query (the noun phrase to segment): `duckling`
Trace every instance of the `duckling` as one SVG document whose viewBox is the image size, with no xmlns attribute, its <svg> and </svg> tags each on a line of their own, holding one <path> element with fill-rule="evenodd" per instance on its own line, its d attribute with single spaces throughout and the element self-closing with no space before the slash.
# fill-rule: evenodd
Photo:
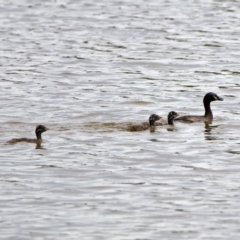
<svg viewBox="0 0 240 240">
<path fill-rule="evenodd" d="M 210 92 L 206 94 L 203 99 L 203 104 L 205 109 L 205 113 L 204 116 L 190 115 L 188 115 L 180 117 L 174 119 L 175 121 L 179 121 L 187 123 L 200 122 L 211 123 L 213 119 L 213 116 L 212 111 L 210 105 L 211 102 L 214 101 L 223 101 L 223 98 L 220 97 L 216 94 L 212 92 Z"/>
<path fill-rule="evenodd" d="M 161 119 L 161 117 L 160 116 L 155 114 L 151 114 L 149 118 L 149 121 L 148 122 L 144 122 L 140 124 L 136 125 L 129 125 L 127 128 L 128 131 L 142 131 L 146 130 L 150 128 L 151 131 L 154 131 L 154 124 L 156 121 Z"/>
<path fill-rule="evenodd" d="M 173 121 L 176 120 L 174 119 L 180 115 L 174 111 L 170 111 L 172 112 L 169 112 L 168 117 L 168 124 L 173 126 L 174 125 Z"/>
<path fill-rule="evenodd" d="M 41 134 L 46 131 L 49 130 L 49 129 L 42 125 L 38 125 L 36 128 L 35 133 L 37 138 L 36 139 L 20 138 L 15 138 L 7 142 L 7 143 L 12 144 L 14 144 L 20 142 L 24 142 L 33 143 L 40 144 L 42 143 L 42 139 Z"/>
</svg>

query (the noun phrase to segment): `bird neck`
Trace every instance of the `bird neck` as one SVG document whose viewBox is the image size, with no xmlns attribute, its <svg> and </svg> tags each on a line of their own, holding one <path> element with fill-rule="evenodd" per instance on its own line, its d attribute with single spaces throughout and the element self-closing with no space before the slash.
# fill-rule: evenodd
<svg viewBox="0 0 240 240">
<path fill-rule="evenodd" d="M 207 101 L 204 101 L 205 114 L 204 117 L 211 119 L 213 119 L 213 116 L 210 105 L 211 102 Z"/>
<path fill-rule="evenodd" d="M 155 121 L 151 120 L 150 122 L 149 120 L 149 126 L 154 126 Z"/>
<path fill-rule="evenodd" d="M 41 136 L 42 132 L 38 131 L 36 133 L 37 140 L 40 141 L 42 140 Z"/>
<path fill-rule="evenodd" d="M 172 116 L 168 118 L 168 123 L 169 125 L 173 125 L 173 121 L 175 117 L 173 116 Z"/>
</svg>

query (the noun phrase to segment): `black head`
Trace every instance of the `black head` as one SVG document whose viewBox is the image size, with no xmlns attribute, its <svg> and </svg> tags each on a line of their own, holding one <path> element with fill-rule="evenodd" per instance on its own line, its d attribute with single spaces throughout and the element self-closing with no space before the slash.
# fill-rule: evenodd
<svg viewBox="0 0 240 240">
<path fill-rule="evenodd" d="M 49 130 L 49 129 L 42 125 L 38 125 L 36 128 L 35 132 L 38 139 L 40 137 L 41 139 L 41 134 L 46 131 Z"/>
<path fill-rule="evenodd" d="M 216 94 L 212 92 L 210 92 L 206 94 L 203 100 L 205 102 L 218 101 L 216 100 L 220 101 L 223 101 L 223 98 L 220 97 Z"/>
<path fill-rule="evenodd" d="M 168 124 L 173 125 L 173 120 L 180 115 L 174 111 L 170 111 L 172 112 L 169 112 L 168 117 Z"/>
<path fill-rule="evenodd" d="M 149 125 L 152 126 L 154 125 L 155 121 L 159 120 L 160 119 L 162 118 L 160 116 L 155 114 L 151 114 L 149 118 Z"/>
</svg>

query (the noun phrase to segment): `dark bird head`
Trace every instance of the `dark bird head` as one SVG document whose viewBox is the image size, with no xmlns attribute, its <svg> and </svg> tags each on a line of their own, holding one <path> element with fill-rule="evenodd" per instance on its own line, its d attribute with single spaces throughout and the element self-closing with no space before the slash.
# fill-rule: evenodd
<svg viewBox="0 0 240 240">
<path fill-rule="evenodd" d="M 210 92 L 206 94 L 203 100 L 204 103 L 214 101 L 223 101 L 223 98 L 220 97 L 216 94 L 212 92 Z"/>
<path fill-rule="evenodd" d="M 170 111 L 172 112 L 169 112 L 168 117 L 168 123 L 169 125 L 173 125 L 173 120 L 180 115 L 174 111 Z"/>
<path fill-rule="evenodd" d="M 155 114 L 151 114 L 149 118 L 149 125 L 152 126 L 154 125 L 155 121 L 159 120 L 162 118 L 160 116 Z"/>
<path fill-rule="evenodd" d="M 49 130 L 48 128 L 42 125 L 38 125 L 36 128 L 35 132 L 37 137 L 37 139 L 41 139 L 41 134 L 46 131 Z"/>
</svg>

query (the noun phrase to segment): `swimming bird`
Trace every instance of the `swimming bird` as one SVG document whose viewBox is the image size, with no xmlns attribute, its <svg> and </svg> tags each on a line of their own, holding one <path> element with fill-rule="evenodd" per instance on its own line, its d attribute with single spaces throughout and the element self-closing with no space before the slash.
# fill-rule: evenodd
<svg viewBox="0 0 240 240">
<path fill-rule="evenodd" d="M 17 142 L 22 142 L 33 143 L 40 144 L 42 143 L 42 139 L 41 134 L 46 131 L 49 130 L 49 129 L 42 125 L 38 125 L 36 128 L 35 133 L 37 138 L 36 139 L 22 138 L 15 138 L 7 142 L 7 143 L 12 144 L 19 143 Z"/>
<path fill-rule="evenodd" d="M 203 104 L 205 109 L 205 113 L 203 116 L 193 115 L 188 115 L 179 117 L 174 119 L 175 121 L 179 121 L 187 123 L 200 122 L 211 123 L 213 119 L 213 116 L 212 111 L 210 105 L 211 102 L 214 101 L 223 101 L 223 98 L 220 97 L 216 94 L 212 92 L 210 92 L 206 94 L 203 99 Z"/>
<path fill-rule="evenodd" d="M 154 127 L 156 127 L 154 125 L 156 121 L 161 119 L 162 117 L 158 116 L 160 115 L 155 114 L 151 114 L 149 118 L 149 121 L 148 122 L 144 122 L 140 124 L 130 125 L 127 127 L 128 132 L 129 131 L 142 131 L 146 130 L 150 128 L 151 131 L 154 131 Z"/>
</svg>

